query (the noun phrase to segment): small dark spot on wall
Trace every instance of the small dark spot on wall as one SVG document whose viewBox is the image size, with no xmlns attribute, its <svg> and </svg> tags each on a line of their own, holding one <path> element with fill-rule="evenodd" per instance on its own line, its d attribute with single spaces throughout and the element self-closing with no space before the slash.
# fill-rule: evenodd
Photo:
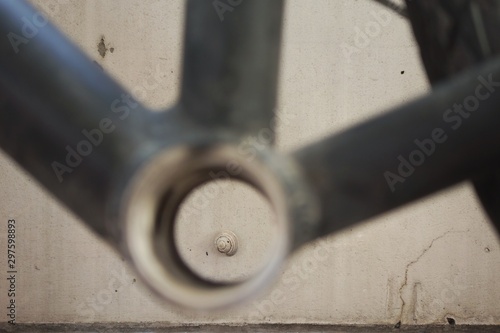
<svg viewBox="0 0 500 333">
<path fill-rule="evenodd" d="M 401 328 L 401 321 L 399 321 L 394 327 L 394 328 L 399 329 Z"/>
<path fill-rule="evenodd" d="M 456 323 L 455 319 L 451 317 L 447 317 L 446 319 L 449 325 L 450 325 L 454 326 Z"/>
<path fill-rule="evenodd" d="M 206 256 L 208 256 L 208 252 L 206 252 Z"/>
<path fill-rule="evenodd" d="M 401 71 L 400 73 L 401 75 L 405 74 L 405 71 Z"/>
<path fill-rule="evenodd" d="M 114 53 L 115 49 L 112 47 L 108 50 L 112 53 Z"/>
<path fill-rule="evenodd" d="M 102 58 L 105 58 L 106 54 L 108 50 L 109 49 L 106 47 L 104 35 L 100 40 L 100 41 L 97 46 L 97 48 L 98 52 Z"/>
<path fill-rule="evenodd" d="M 116 289 L 115 292 L 118 292 Z"/>
<path fill-rule="evenodd" d="M 483 250 L 487 253 L 489 253 L 491 251 L 489 247 L 487 247 Z"/>
<path fill-rule="evenodd" d="M 135 277 L 133 280 L 133 283 L 137 282 L 136 281 Z"/>
<path fill-rule="evenodd" d="M 34 267 L 36 270 L 40 270 L 37 266 L 36 264 Z"/>
</svg>

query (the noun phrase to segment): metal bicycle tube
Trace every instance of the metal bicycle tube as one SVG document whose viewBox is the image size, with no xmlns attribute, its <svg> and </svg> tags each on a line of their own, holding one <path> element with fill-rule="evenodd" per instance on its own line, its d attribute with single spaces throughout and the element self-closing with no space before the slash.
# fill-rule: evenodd
<svg viewBox="0 0 500 333">
<path fill-rule="evenodd" d="M 145 140 L 141 130 L 144 125 L 142 120 L 148 112 L 135 101 L 126 92 L 85 56 L 55 28 L 43 18 L 37 10 L 23 1 L 1 1 L 0 6 L 0 103 L 0 146 L 24 168 L 96 231 L 106 237 L 107 231 L 104 224 L 106 206 L 114 173 L 119 165 L 124 163 L 139 144 Z M 22 30 L 26 20 L 32 21 L 31 36 Z"/>
<path fill-rule="evenodd" d="M 234 1 L 235 5 L 230 11 L 223 8 L 217 8 L 212 1 L 188 0 L 184 48 L 183 78 L 180 105 L 191 118 L 209 128 L 215 129 L 228 128 L 243 133 L 255 133 L 265 128 L 273 129 L 273 119 L 276 100 L 283 11 L 283 0 L 271 0 Z"/>
<path fill-rule="evenodd" d="M 491 167 L 499 161 L 500 141 L 500 116 L 497 111 L 500 101 L 500 60 L 496 60 L 455 77 L 450 81 L 437 86 L 431 94 L 407 105 L 398 108 L 386 114 L 298 151 L 293 155 L 302 167 L 308 181 L 320 199 L 322 216 L 317 236 L 325 235 L 370 218 L 455 184 Z M 485 97 L 480 101 L 476 111 L 467 112 L 467 119 L 452 111 L 455 105 L 470 101 L 479 92 Z M 421 146 L 423 141 L 433 140 L 435 148 L 428 148 L 426 153 L 414 141 L 419 140 Z M 433 135 L 438 137 L 439 144 L 433 139 Z M 411 159 L 418 162 L 409 165 Z M 493 85 L 486 83 L 493 80 Z"/>
<path fill-rule="evenodd" d="M 13 33 L 25 39 L 0 38 L 0 146 L 49 190 L 103 237 L 110 238 L 114 247 L 128 246 L 134 263 L 159 293 L 174 301 L 195 307 L 200 303 L 204 307 L 227 305 L 253 294 L 279 270 L 277 266 L 287 254 L 286 235 L 281 237 L 278 256 L 274 257 L 264 273 L 247 284 L 224 286 L 203 284 L 177 266 L 172 271 L 164 272 L 179 263 L 173 250 L 163 262 L 157 248 L 172 248 L 172 243 L 155 247 L 148 242 L 172 241 L 156 231 L 171 230 L 177 207 L 194 184 L 209 180 L 208 171 L 212 167 L 222 169 L 231 160 L 239 160 L 247 180 L 263 190 L 281 210 L 280 223 L 294 228 L 294 246 L 359 222 L 471 177 L 499 160 L 500 142 L 500 119 L 495 112 L 500 104 L 500 94 L 495 91 L 500 80 L 500 64 L 498 60 L 456 77 L 427 96 L 382 116 L 284 157 L 267 148 L 251 161 L 245 159 L 236 147 L 246 137 L 273 126 L 283 0 L 255 0 L 242 2 L 221 19 L 210 1 L 190 0 L 188 4 L 183 84 L 179 105 L 172 111 L 159 116 L 151 114 L 89 60 L 50 24 L 43 24 L 35 9 L 23 1 L 0 1 L 0 33 L 6 36 Z M 482 97 L 476 111 L 463 118 L 457 128 L 450 128 L 454 123 L 443 118 L 449 109 L 475 95 L 482 83 Z M 414 151 L 424 151 L 415 141 L 434 140 L 434 148 L 428 148 L 415 166 L 407 166 Z M 310 204 L 315 196 L 319 199 L 320 225 L 312 223 Z M 40 20 L 29 38 L 23 35 L 24 18 Z M 110 217 L 109 206 L 117 202 L 120 208 Z M 400 178 L 390 186 L 386 172 Z M 399 169 L 401 163 L 406 163 L 406 176 Z M 119 245 L 123 227 L 126 241 Z M 223 289 L 219 295 L 212 288 Z"/>
<path fill-rule="evenodd" d="M 500 3 L 495 1 L 473 2 L 417 1 L 406 0 L 407 5 L 413 30 L 420 49 L 421 56 L 430 82 L 434 84 L 475 64 L 481 63 L 494 56 L 500 54 L 500 40 L 497 33 L 500 23 L 499 19 Z M 500 233 L 500 164 L 495 170 L 476 175 L 472 180 L 479 198 L 496 228 Z"/>
</svg>

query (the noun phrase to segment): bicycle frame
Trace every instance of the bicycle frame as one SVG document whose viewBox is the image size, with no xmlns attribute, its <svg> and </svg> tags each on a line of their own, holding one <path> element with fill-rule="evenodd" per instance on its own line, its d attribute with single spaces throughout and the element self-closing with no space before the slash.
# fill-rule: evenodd
<svg viewBox="0 0 500 333">
<path fill-rule="evenodd" d="M 305 243 L 393 209 L 457 183 L 497 169 L 500 149 L 500 116 L 496 111 L 500 103 L 500 60 L 495 60 L 468 71 L 438 86 L 429 95 L 341 133 L 287 155 L 280 154 L 272 149 L 283 8 L 283 0 L 254 0 L 241 2 L 236 13 L 220 21 L 210 1 L 188 0 L 186 21 L 182 89 L 177 106 L 162 113 L 153 113 L 134 99 L 51 25 L 31 6 L 23 1 L 0 1 L 0 32 L 5 38 L 0 38 L 0 147 L 97 233 L 125 255 L 150 286 L 164 298 L 184 306 L 203 309 L 223 307 L 246 299 L 269 284 L 288 255 Z M 247 182 L 263 193 L 274 207 L 280 232 L 270 259 L 263 271 L 241 283 L 217 284 L 203 280 L 185 266 L 175 249 L 172 229 L 180 202 L 196 187 L 213 179 L 211 172 Z M 459 122 L 447 112 L 456 103 L 469 104 L 472 96 L 477 102 L 469 119 Z M 31 39 L 24 35 L 22 17 L 33 18 L 41 25 Z M 253 137 L 252 155 L 243 154 L 240 146 Z"/>
</svg>

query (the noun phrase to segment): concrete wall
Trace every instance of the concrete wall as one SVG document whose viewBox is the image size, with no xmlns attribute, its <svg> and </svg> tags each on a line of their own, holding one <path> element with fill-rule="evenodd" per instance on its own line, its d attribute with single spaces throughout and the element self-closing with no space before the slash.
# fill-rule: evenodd
<svg viewBox="0 0 500 333">
<path fill-rule="evenodd" d="M 485 215 L 470 185 L 463 184 L 306 247 L 290 259 L 279 282 L 260 298 L 242 307 L 219 313 L 193 313 L 180 310 L 155 298 L 117 254 L 97 238 L 6 156 L 0 153 L 0 289 L 0 303 L 3 313 L 7 304 L 6 259 L 7 219 L 16 219 L 18 244 L 17 263 L 19 271 L 17 285 L 18 322 L 134 322 L 157 321 L 179 324 L 190 323 L 242 323 L 249 322 L 357 324 L 408 324 L 447 323 L 446 318 L 454 318 L 458 324 L 500 324 L 500 241 Z M 382 8 L 370 1 L 313 0 L 309 1 L 289 0 L 287 4 L 279 105 L 278 111 L 282 120 L 277 130 L 279 149 L 289 151 L 376 115 L 426 92 L 428 87 L 408 23 L 394 15 L 380 25 L 373 14 Z M 184 1 L 137 0 L 123 1 L 115 0 L 55 1 L 34 0 L 34 4 L 43 5 L 49 17 L 95 61 L 147 104 L 156 108 L 166 107 L 174 102 L 178 92 L 182 26 Z M 241 188 L 230 188 L 196 216 L 186 220 L 179 232 L 186 242 L 193 241 L 192 264 L 214 278 L 237 278 L 251 263 L 250 247 L 228 260 L 211 249 L 205 248 L 213 241 L 210 226 L 224 227 L 227 221 L 237 222 L 230 227 L 244 237 L 243 243 L 266 244 L 262 236 L 267 216 L 257 209 L 259 202 Z M 358 34 L 368 28 L 372 34 L 364 42 Z M 195 232 L 196 240 L 186 237 Z M 250 201 L 252 209 L 243 208 Z M 6 321 L 6 316 L 2 314 L 0 322 Z"/>
</svg>

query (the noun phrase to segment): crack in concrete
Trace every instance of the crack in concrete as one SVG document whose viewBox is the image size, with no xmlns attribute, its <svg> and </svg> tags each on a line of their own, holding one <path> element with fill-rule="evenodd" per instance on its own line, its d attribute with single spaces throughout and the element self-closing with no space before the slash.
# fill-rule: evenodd
<svg viewBox="0 0 500 333">
<path fill-rule="evenodd" d="M 408 282 L 408 277 L 409 269 L 421 259 L 433 246 L 435 242 L 442 239 L 452 233 L 463 233 L 466 231 L 457 231 L 449 230 L 441 235 L 433 239 L 429 245 L 424 249 L 418 257 L 407 264 L 406 266 L 403 283 L 399 289 L 399 297 L 401 301 L 401 310 L 398 324 L 403 323 L 403 317 L 406 303 L 403 297 L 403 289 L 407 286 Z"/>
</svg>

